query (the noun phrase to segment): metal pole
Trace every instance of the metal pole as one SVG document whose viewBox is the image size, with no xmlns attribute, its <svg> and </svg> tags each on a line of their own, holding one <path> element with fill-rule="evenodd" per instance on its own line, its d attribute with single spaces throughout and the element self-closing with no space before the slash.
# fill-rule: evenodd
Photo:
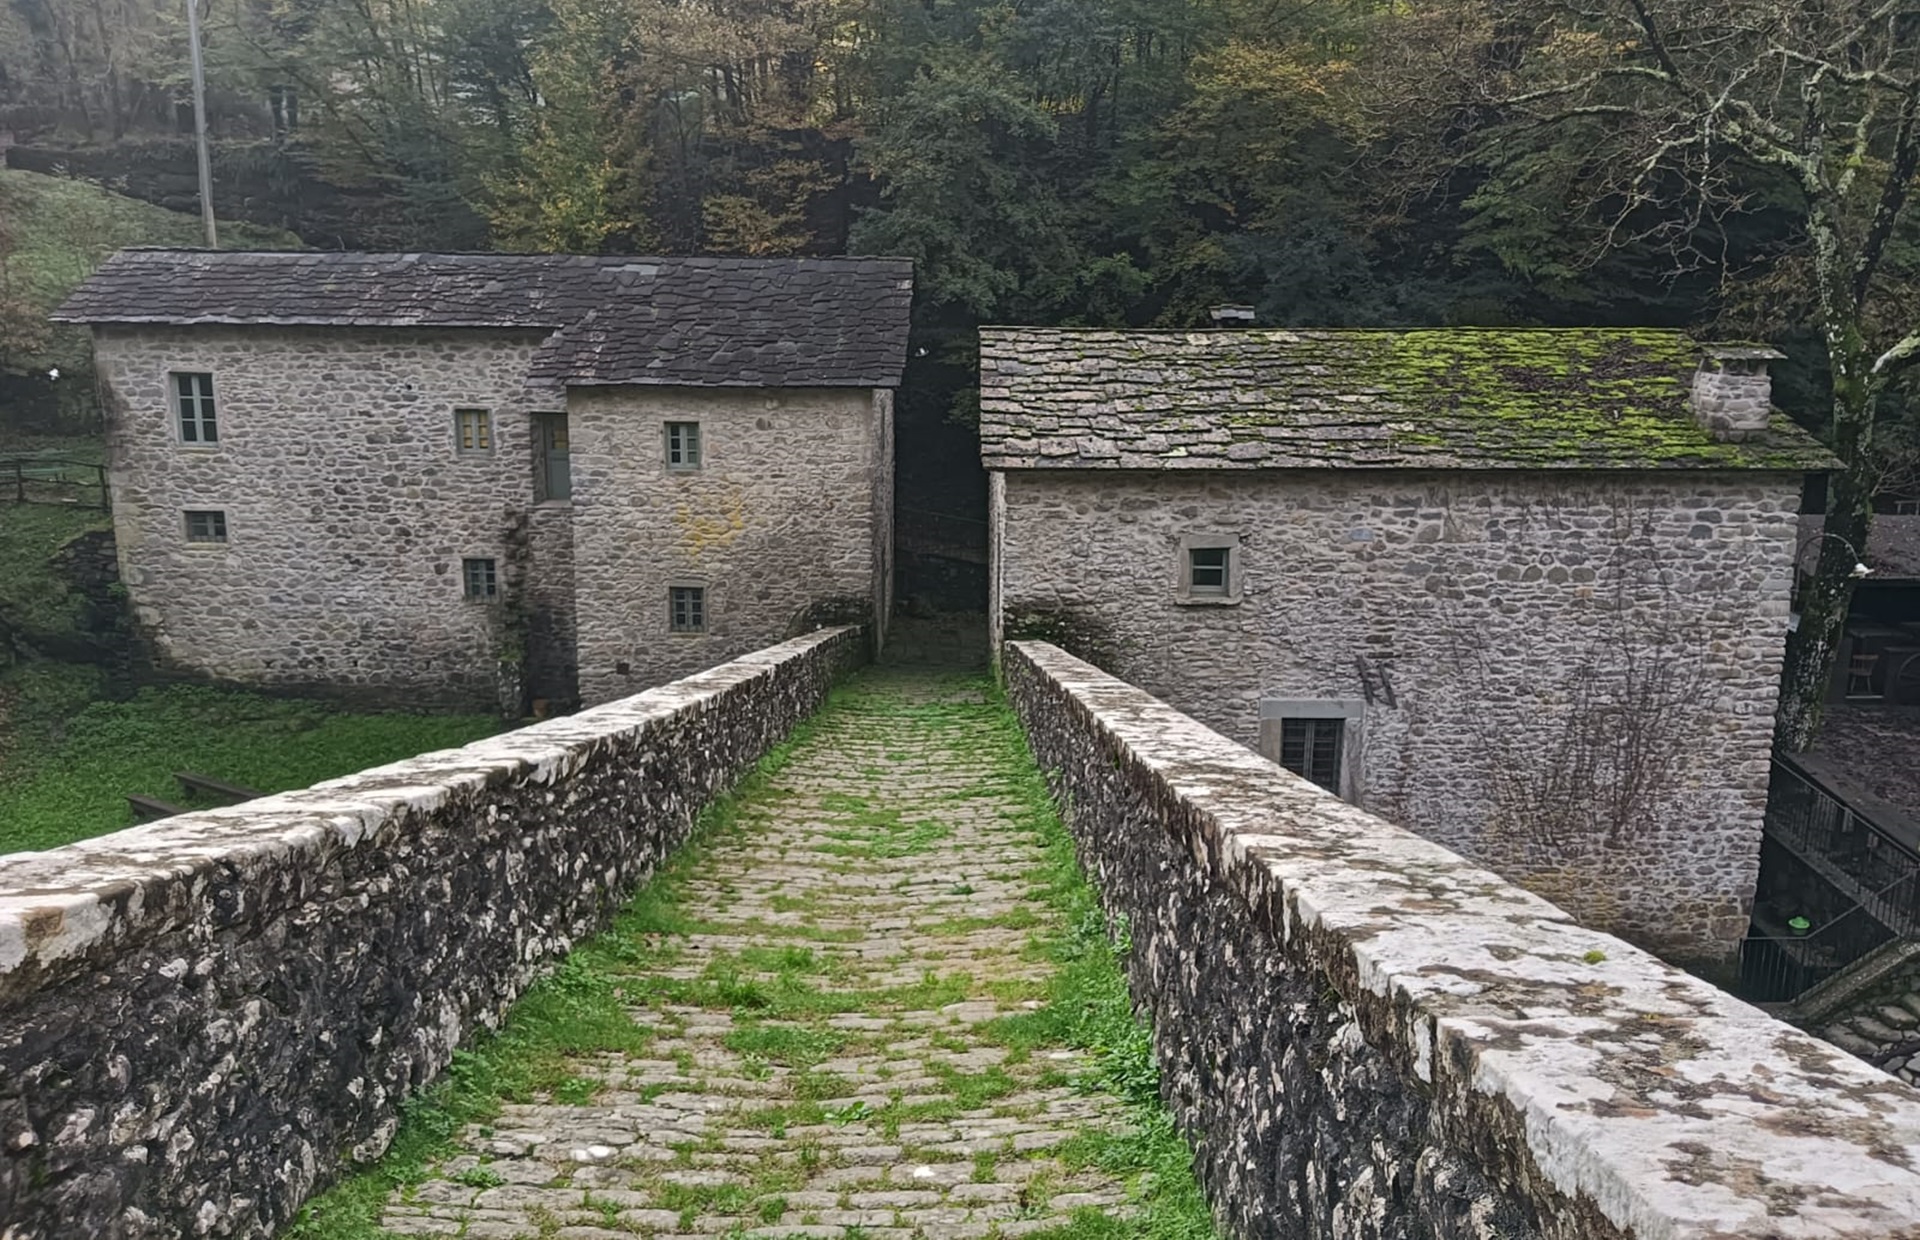
<svg viewBox="0 0 1920 1240">
<path fill-rule="evenodd" d="M 207 246 L 211 249 L 218 249 L 217 231 L 212 199 L 210 161 L 206 125 L 204 78 L 199 30 L 198 9 L 199 0 L 187 0 L 195 131 L 197 151 L 200 205 Z"/>
</svg>

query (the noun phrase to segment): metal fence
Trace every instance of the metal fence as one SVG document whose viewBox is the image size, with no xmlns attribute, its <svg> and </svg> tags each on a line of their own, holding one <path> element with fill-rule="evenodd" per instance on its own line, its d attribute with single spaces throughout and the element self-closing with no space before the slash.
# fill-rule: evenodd
<svg viewBox="0 0 1920 1240">
<path fill-rule="evenodd" d="M 23 457 L 0 460 L 0 502 L 98 508 L 104 511 L 110 506 L 105 466 L 96 463 L 50 458 Z"/>
<path fill-rule="evenodd" d="M 1862 815 L 1793 766 L 1777 760 L 1773 762 L 1764 830 L 1768 840 L 1786 851 L 1829 890 L 1825 897 L 1809 892 L 1804 908 L 1842 911 L 1797 933 L 1787 921 L 1790 911 L 1776 914 L 1762 903 L 1740 951 L 1740 989 L 1747 998 L 1762 1002 L 1792 1002 L 1894 939 L 1920 937 L 1920 854 L 1912 845 Z"/>
<path fill-rule="evenodd" d="M 1774 762 L 1765 825 L 1767 834 L 1790 850 L 1845 897 L 1903 938 L 1920 935 L 1920 855 L 1909 844 L 1862 816 L 1789 765 Z"/>
<path fill-rule="evenodd" d="M 1857 905 L 1844 914 L 1801 935 L 1772 926 L 1774 933 L 1764 935 L 1750 934 L 1741 942 L 1739 964 L 1741 996 L 1756 1002 L 1792 1002 L 1897 937 Z"/>
</svg>

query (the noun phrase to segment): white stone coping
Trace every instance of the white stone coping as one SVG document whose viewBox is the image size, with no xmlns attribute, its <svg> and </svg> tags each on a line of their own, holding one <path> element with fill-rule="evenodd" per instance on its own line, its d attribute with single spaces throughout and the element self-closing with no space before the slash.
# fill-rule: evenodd
<svg viewBox="0 0 1920 1240">
<path fill-rule="evenodd" d="M 45 851 L 0 855 L 0 986 L 24 969 L 50 965 L 94 947 L 115 933 L 118 922 L 138 917 L 146 892 L 236 866 L 249 870 L 324 856 L 356 846 L 396 815 L 436 811 L 453 793 L 507 778 L 530 783 L 551 783 L 580 768 L 598 742 L 632 736 L 657 722 L 694 709 L 850 631 L 851 625 L 820 630 L 627 698 L 490 737 L 458 748 L 440 750 L 242 804 L 187 813 Z"/>
<path fill-rule="evenodd" d="M 1502 1099 L 1522 1124 L 1530 1158 L 1562 1194 L 1589 1199 L 1612 1224 L 1634 1237 L 1850 1237 L 1920 1235 L 1920 1092 L 1621 940 L 1577 925 L 1564 911 L 1435 844 L 1353 807 L 1142 692 L 1043 642 L 1018 642 L 1013 648 L 1092 713 L 1102 733 L 1219 829 L 1226 882 L 1242 893 L 1279 890 L 1286 940 L 1307 929 L 1331 933 L 1352 952 L 1364 986 L 1405 1013 L 1408 1047 L 1386 1049 L 1429 1085 Z M 1469 1080 L 1450 1065 L 1471 1064 Z"/>
</svg>

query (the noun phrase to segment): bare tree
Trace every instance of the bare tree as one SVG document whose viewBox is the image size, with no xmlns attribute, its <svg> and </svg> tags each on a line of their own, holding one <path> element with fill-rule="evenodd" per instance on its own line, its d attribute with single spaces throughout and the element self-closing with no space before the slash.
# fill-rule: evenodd
<svg viewBox="0 0 1920 1240">
<path fill-rule="evenodd" d="M 1804 749 L 1817 729 L 1854 584 L 1852 572 L 1869 533 L 1874 489 L 1882 468 L 1874 443 L 1876 414 L 1901 373 L 1920 359 L 1920 321 L 1910 272 L 1891 256 L 1914 224 L 1909 204 L 1920 162 L 1920 0 L 1435 0 L 1390 19 L 1379 66 L 1394 86 L 1377 92 L 1382 100 L 1424 99 L 1426 117 L 1444 117 L 1448 165 L 1502 166 L 1516 183 L 1550 181 L 1566 215 L 1537 225 L 1548 230 L 1577 219 L 1588 257 L 1621 246 L 1658 250 L 1675 271 L 1723 262 L 1726 221 L 1746 211 L 1788 212 L 1799 227 L 1795 254 L 1776 256 L 1776 269 L 1803 274 L 1788 295 L 1793 316 L 1819 330 L 1831 373 L 1832 401 L 1825 439 L 1845 466 L 1832 480 L 1825 537 L 1789 648 L 1779 719 L 1780 743 Z"/>
</svg>

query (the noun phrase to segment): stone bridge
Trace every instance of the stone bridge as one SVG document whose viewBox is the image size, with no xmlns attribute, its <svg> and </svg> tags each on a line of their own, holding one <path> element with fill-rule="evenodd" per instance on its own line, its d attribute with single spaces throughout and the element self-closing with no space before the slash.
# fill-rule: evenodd
<svg viewBox="0 0 1920 1240">
<path fill-rule="evenodd" d="M 1067 1038 L 1074 992 L 1060 985 L 1060 860 L 1042 769 L 1121 941 L 1137 1007 L 1151 1018 L 1162 1096 L 1186 1135 L 1219 1231 L 1242 1237 L 1811 1237 L 1920 1235 L 1920 1094 L 1411 835 L 1347 806 L 1124 684 L 1042 643 L 1008 648 L 1005 700 L 985 678 L 860 666 L 860 633 L 828 629 L 627 700 L 314 787 L 0 862 L 0 1235 L 7 1239 L 276 1235 L 312 1195 L 393 1145 L 403 1099 L 444 1073 L 461 1041 L 500 1022 L 528 985 L 566 959 L 547 993 L 605 993 L 602 1028 L 514 1090 L 496 1116 L 452 1127 L 424 1160 L 357 1183 L 385 1234 L 484 1237 L 819 1237 L 825 1240 L 1168 1234 L 1143 1206 L 1143 1182 L 1094 1152 L 1153 1126 Z M 731 788 L 699 839 L 685 843 L 698 815 Z"/>
</svg>

